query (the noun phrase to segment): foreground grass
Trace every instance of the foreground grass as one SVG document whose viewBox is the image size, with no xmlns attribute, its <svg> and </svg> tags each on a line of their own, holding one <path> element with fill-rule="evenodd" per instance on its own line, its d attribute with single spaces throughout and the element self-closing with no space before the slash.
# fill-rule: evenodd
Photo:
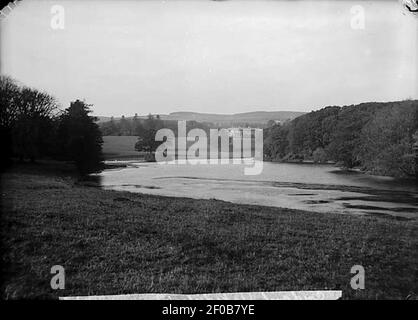
<svg viewBox="0 0 418 320">
<path fill-rule="evenodd" d="M 418 293 L 417 274 L 417 221 L 399 221 L 374 217 L 363 217 L 313 213 L 295 210 L 234 204 L 221 201 L 163 197 L 101 190 L 76 183 L 72 177 L 40 165 L 19 167 L 3 176 L 2 187 L 3 212 L 1 222 L 3 298 L 51 298 L 70 295 L 145 293 L 201 293 L 218 292 L 331 289 L 343 290 L 343 298 L 404 298 L 412 292 Z M 50 288 L 51 265 L 63 265 L 66 272 L 66 290 L 55 291 Z M 366 270 L 365 290 L 355 291 L 350 288 L 351 266 L 361 264 Z"/>
</svg>

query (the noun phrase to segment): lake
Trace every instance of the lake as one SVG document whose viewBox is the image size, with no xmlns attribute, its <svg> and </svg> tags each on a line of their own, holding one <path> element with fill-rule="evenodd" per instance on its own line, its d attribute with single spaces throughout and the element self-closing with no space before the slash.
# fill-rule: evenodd
<svg viewBox="0 0 418 320">
<path fill-rule="evenodd" d="M 262 174 L 252 176 L 244 175 L 244 164 L 232 164 L 214 165 L 204 164 L 196 165 L 129 162 L 128 167 L 106 170 L 99 174 L 102 187 L 106 189 L 110 189 L 167 196 L 209 199 L 217 199 L 237 203 L 281 207 L 306 210 L 314 212 L 326 212 L 344 214 L 364 214 L 377 215 L 400 219 L 418 219 L 418 186 L 414 181 L 394 179 L 389 177 L 372 176 L 353 171 L 343 171 L 332 165 L 300 164 L 292 164 L 264 162 Z"/>
</svg>

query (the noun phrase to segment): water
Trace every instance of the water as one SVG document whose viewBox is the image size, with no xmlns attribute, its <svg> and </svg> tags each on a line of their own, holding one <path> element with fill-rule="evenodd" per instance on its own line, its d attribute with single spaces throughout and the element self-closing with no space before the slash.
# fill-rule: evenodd
<svg viewBox="0 0 418 320">
<path fill-rule="evenodd" d="M 418 218 L 418 186 L 414 181 L 400 180 L 387 177 L 372 176 L 354 172 L 343 171 L 331 165 L 264 163 L 262 174 L 253 176 L 244 175 L 245 164 L 201 165 L 193 165 L 171 164 L 163 165 L 155 163 L 135 163 L 131 162 L 127 168 L 106 170 L 100 174 L 102 186 L 107 189 L 119 190 L 159 195 L 208 199 L 213 198 L 238 203 L 282 207 L 307 210 L 315 212 L 328 212 L 344 214 L 371 214 L 392 217 L 413 219 Z"/>
</svg>

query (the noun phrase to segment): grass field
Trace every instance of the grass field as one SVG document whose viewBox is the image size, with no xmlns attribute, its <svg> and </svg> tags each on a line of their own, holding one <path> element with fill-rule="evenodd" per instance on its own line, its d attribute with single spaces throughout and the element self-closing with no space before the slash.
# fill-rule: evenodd
<svg viewBox="0 0 418 320">
<path fill-rule="evenodd" d="M 134 150 L 135 144 L 138 140 L 138 136 L 103 136 L 103 153 L 105 160 L 127 160 L 142 159 L 144 154 Z"/>
<path fill-rule="evenodd" d="M 252 291 L 342 289 L 344 299 L 363 298 L 371 299 L 386 298 L 404 299 L 411 292 L 418 292 L 417 272 L 418 260 L 417 234 L 418 228 L 416 221 L 398 221 L 385 218 L 315 213 L 286 209 L 234 204 L 222 201 L 164 197 L 103 190 L 75 181 L 70 170 L 40 164 L 36 165 L 21 165 L 2 177 L 2 198 L 1 239 L 3 247 L 2 268 L 2 298 L 50 298 L 73 295 L 145 293 L 199 293 Z M 55 291 L 50 288 L 50 270 L 52 265 L 62 265 L 66 272 L 66 286 L 64 290 Z M 350 288 L 351 266 L 361 264 L 366 270 L 365 290 L 355 291 Z"/>
<path fill-rule="evenodd" d="M 147 152 L 141 152 L 135 151 L 135 145 L 138 140 L 138 136 L 103 136 L 103 144 L 102 148 L 103 154 L 105 160 L 143 160 Z M 187 148 L 195 142 L 190 141 L 186 141 Z M 232 148 L 230 148 L 230 156 L 232 159 L 233 153 Z"/>
</svg>

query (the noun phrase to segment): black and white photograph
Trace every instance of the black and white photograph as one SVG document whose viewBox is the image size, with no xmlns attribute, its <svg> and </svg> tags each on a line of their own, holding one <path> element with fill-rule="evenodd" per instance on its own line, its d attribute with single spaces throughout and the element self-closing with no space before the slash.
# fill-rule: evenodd
<svg viewBox="0 0 418 320">
<path fill-rule="evenodd" d="M 154 313 L 166 319 L 241 316 L 255 319 L 262 312 L 256 300 L 418 300 L 418 0 L 118 0 L 20 0 L 2 4 L 0 12 L 1 248 L 1 300 L 112 300 L 161 301 Z M 190 300 L 207 300 L 201 309 Z"/>
</svg>

